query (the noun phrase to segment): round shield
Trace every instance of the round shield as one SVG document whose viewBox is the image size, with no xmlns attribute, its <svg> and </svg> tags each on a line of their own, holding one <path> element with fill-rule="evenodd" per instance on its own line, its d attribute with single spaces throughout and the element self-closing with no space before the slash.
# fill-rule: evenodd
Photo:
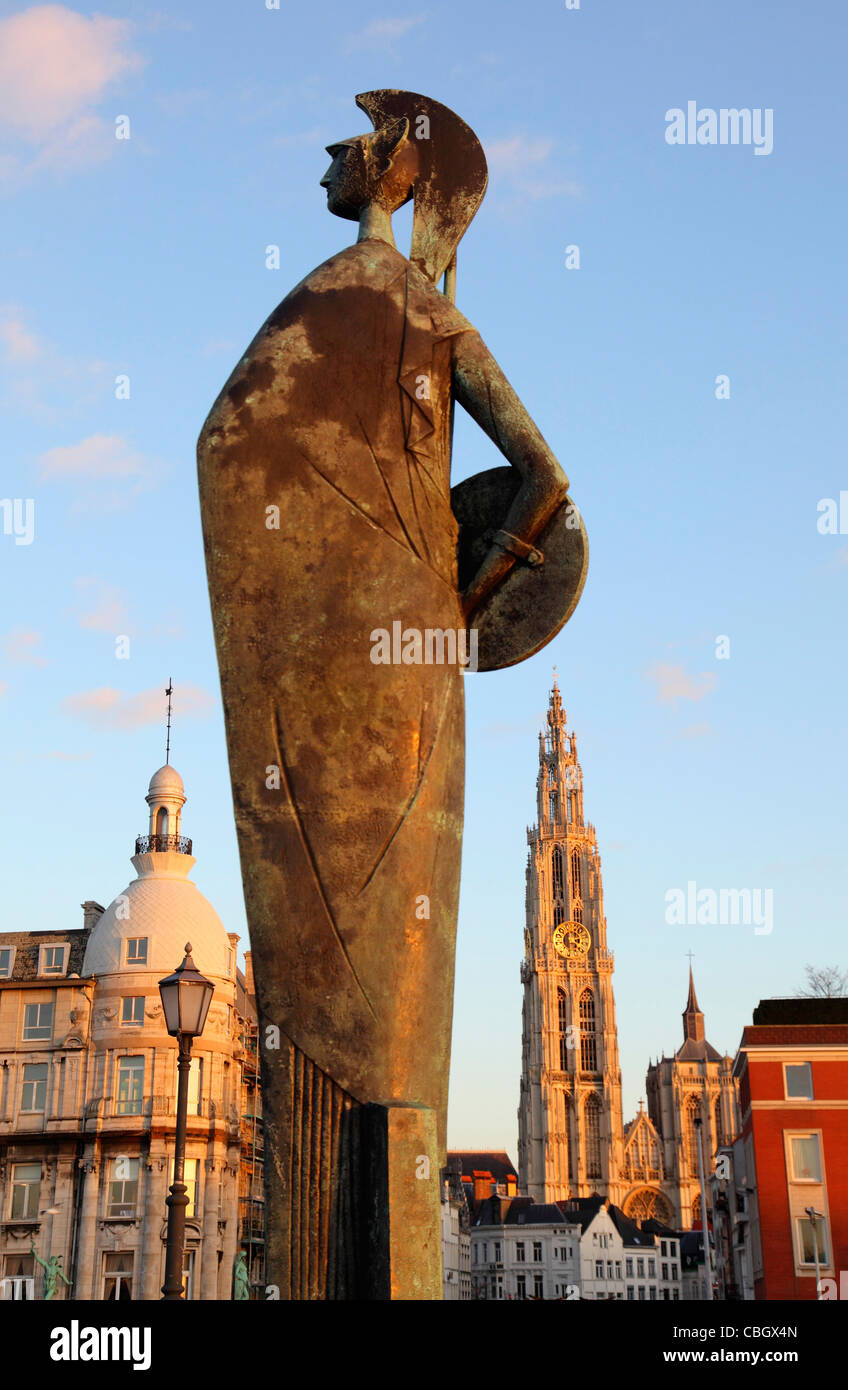
<svg viewBox="0 0 848 1390">
<path fill-rule="evenodd" d="M 477 669 L 482 671 L 506 668 L 534 655 L 560 631 L 576 608 L 584 585 L 588 566 L 588 541 L 583 520 L 568 496 L 533 542 L 533 551 L 525 558 L 517 558 L 511 570 L 471 616 L 471 625 L 477 632 Z M 475 475 L 451 489 L 451 505 L 459 526 L 457 554 L 459 589 L 464 590 L 474 577 L 502 527 L 521 484 L 521 476 L 513 467 L 499 467 Z"/>
</svg>

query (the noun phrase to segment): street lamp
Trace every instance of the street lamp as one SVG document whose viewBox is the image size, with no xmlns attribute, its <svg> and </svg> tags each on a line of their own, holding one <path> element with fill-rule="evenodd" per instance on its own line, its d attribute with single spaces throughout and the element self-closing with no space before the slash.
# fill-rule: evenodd
<svg viewBox="0 0 848 1390">
<path fill-rule="evenodd" d="M 191 957 L 191 943 L 186 943 L 184 960 L 174 973 L 158 983 L 168 1033 L 178 1039 L 178 1097 L 175 1145 L 174 1180 L 165 1203 L 168 1209 L 165 1282 L 162 1288 L 163 1300 L 183 1300 L 183 1259 L 186 1211 L 188 1200 L 184 1177 L 189 1072 L 193 1039 L 202 1033 L 214 991 L 214 985 L 198 971 Z"/>
<path fill-rule="evenodd" d="M 714 1297 L 712 1283 L 712 1269 L 709 1238 L 709 1230 L 702 1144 L 702 1117 L 698 1115 L 693 1117 L 696 1132 L 699 1184 L 701 1199 L 701 1210 L 705 1265 L 706 1297 L 708 1301 L 712 1301 Z"/>
</svg>

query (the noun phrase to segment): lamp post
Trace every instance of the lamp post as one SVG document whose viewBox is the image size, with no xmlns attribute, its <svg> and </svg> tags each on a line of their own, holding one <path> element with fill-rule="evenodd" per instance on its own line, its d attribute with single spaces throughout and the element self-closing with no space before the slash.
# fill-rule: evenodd
<svg viewBox="0 0 848 1390">
<path fill-rule="evenodd" d="M 174 1178 L 166 1204 L 168 1209 L 165 1282 L 162 1288 L 163 1300 L 183 1300 L 183 1258 L 186 1210 L 188 1203 L 184 1174 L 189 1072 L 193 1039 L 202 1033 L 215 985 L 198 971 L 191 957 L 191 943 L 186 943 L 184 960 L 174 973 L 158 983 L 168 1033 L 178 1039 L 178 1097 L 175 1148 Z"/>
<path fill-rule="evenodd" d="M 694 1116 L 694 1123 L 696 1130 L 699 1184 L 701 1199 L 701 1209 L 704 1251 L 706 1290 L 706 1297 L 708 1301 L 712 1301 L 714 1297 L 712 1283 L 712 1270 L 709 1237 L 709 1230 L 702 1144 L 702 1116 Z"/>
</svg>

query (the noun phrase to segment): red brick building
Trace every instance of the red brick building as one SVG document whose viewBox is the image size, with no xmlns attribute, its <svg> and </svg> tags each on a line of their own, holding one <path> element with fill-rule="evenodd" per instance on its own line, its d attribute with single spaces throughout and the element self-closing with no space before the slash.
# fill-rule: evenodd
<svg viewBox="0 0 848 1390">
<path fill-rule="evenodd" d="M 815 1244 L 818 1248 L 819 1278 L 839 1282 L 839 1270 L 848 1270 L 848 999 L 799 998 L 761 1001 L 753 1016 L 753 1026 L 745 1027 L 732 1074 L 738 1079 L 750 1220 L 747 1233 L 756 1299 L 785 1300 L 816 1298 Z"/>
</svg>

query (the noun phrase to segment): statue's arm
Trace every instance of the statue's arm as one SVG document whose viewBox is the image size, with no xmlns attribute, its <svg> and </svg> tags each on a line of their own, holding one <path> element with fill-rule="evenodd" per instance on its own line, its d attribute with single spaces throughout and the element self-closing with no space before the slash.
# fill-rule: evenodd
<svg viewBox="0 0 848 1390">
<path fill-rule="evenodd" d="M 530 544 L 567 495 L 568 481 L 559 463 L 490 352 L 475 331 L 457 334 L 453 346 L 453 390 L 455 397 L 495 444 L 510 464 L 518 470 L 522 483 L 501 528 Z M 499 546 L 494 545 L 461 598 L 467 618 L 514 565 L 516 557 Z"/>
</svg>

